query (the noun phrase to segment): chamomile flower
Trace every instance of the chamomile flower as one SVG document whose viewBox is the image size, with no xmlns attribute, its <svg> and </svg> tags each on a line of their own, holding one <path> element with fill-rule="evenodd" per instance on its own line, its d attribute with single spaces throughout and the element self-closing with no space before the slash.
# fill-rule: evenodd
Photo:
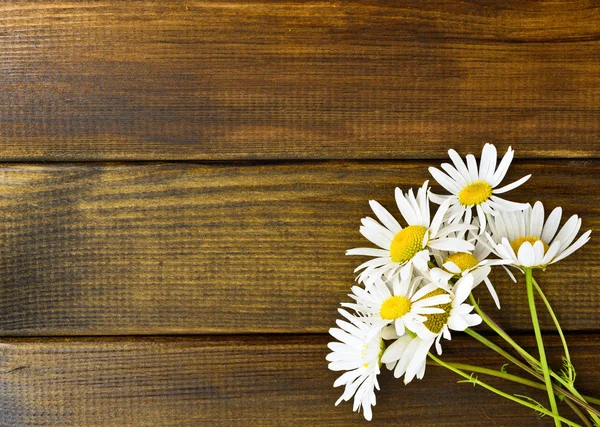
<svg viewBox="0 0 600 427">
<path fill-rule="evenodd" d="M 351 308 L 367 317 L 372 326 L 369 336 L 376 334 L 387 325 L 394 325 L 396 334 L 400 336 L 404 335 L 405 329 L 416 332 L 416 323 L 421 323 L 427 319 L 426 315 L 443 313 L 443 310 L 434 306 L 450 303 L 451 299 L 448 295 L 437 295 L 429 297 L 424 297 L 437 289 L 436 285 L 431 283 L 419 288 L 421 278 L 407 279 L 401 279 L 395 275 L 391 280 L 391 291 L 387 284 L 380 278 L 376 278 L 372 286 L 366 290 L 357 286 L 352 287 L 353 294 L 348 295 L 357 303 L 341 303 L 346 307 Z"/>
<path fill-rule="evenodd" d="M 490 221 L 490 226 L 492 234 L 487 236 L 494 246 L 494 250 L 500 258 L 510 261 L 512 266 L 528 268 L 544 268 L 565 258 L 589 241 L 591 230 L 586 231 L 573 243 L 581 227 L 582 220 L 576 215 L 571 216 L 559 231 L 558 230 L 563 210 L 559 206 L 553 210 L 545 221 L 544 207 L 542 203 L 538 201 L 534 205 L 533 209 L 504 213 Z"/>
<path fill-rule="evenodd" d="M 352 315 L 342 309 L 338 310 L 346 320 L 337 320 L 336 322 L 339 328 L 330 328 L 329 333 L 340 342 L 332 342 L 327 345 L 332 352 L 325 357 L 329 362 L 329 369 L 335 371 L 346 371 L 334 383 L 334 387 L 345 386 L 342 396 L 337 400 L 336 405 L 343 401 L 348 401 L 354 396 L 353 410 L 358 412 L 362 406 L 364 418 L 368 420 L 372 420 L 372 408 L 376 403 L 375 389 L 380 390 L 377 378 L 380 372 L 381 355 L 386 347 L 380 333 L 368 337 L 371 325 L 362 318 Z"/>
<path fill-rule="evenodd" d="M 487 258 L 493 250 L 477 236 L 471 234 L 468 238 L 469 241 L 474 242 L 475 248 L 472 253 L 466 252 L 444 251 L 434 251 L 433 255 L 438 267 L 442 268 L 449 273 L 449 275 L 457 278 L 468 274 L 472 274 L 474 279 L 473 288 L 477 287 L 481 282 L 485 283 L 486 287 L 490 293 L 498 309 L 500 309 L 500 302 L 496 291 L 489 277 L 492 266 L 510 264 L 512 261 L 501 259 L 493 259 Z M 462 238 L 466 233 L 460 233 L 455 237 Z M 478 221 L 474 219 L 474 224 L 478 226 Z"/>
<path fill-rule="evenodd" d="M 437 295 L 450 295 L 452 302 L 438 306 L 444 313 L 428 315 L 426 321 L 417 325 L 417 335 L 409 341 L 408 339 L 398 340 L 389 346 L 381 358 L 382 362 L 388 364 L 397 361 L 394 371 L 394 376 L 398 378 L 404 375 L 404 383 L 406 384 L 416 377 L 420 379 L 424 374 L 426 358 L 431 347 L 435 344 L 438 354 L 442 354 L 442 348 L 440 342 L 441 338 L 451 339 L 450 330 L 463 331 L 469 327 L 480 324 L 482 320 L 477 314 L 470 314 L 474 307 L 464 303 L 473 288 L 473 275 L 469 274 L 459 279 L 450 291 L 439 288 L 424 297 L 429 297 Z"/>
<path fill-rule="evenodd" d="M 356 268 L 355 272 L 363 270 L 357 278 L 359 282 L 364 282 L 368 287 L 376 278 L 383 275 L 388 279 L 399 273 L 404 280 L 412 275 L 413 265 L 418 269 L 422 270 L 427 268 L 430 249 L 465 251 L 470 251 L 474 249 L 473 244 L 460 239 L 446 237 L 450 234 L 471 227 L 464 224 L 454 224 L 441 228 L 444 218 L 449 206 L 449 202 L 442 204 L 438 209 L 433 219 L 430 218 L 428 182 L 423 185 L 417 192 L 416 198 L 411 188 L 405 195 L 398 187 L 395 191 L 396 201 L 399 209 L 408 226 L 403 228 L 393 216 L 377 202 L 372 199 L 369 203 L 380 223 L 372 218 L 368 217 L 362 219 L 361 234 L 380 248 L 357 248 L 348 250 L 345 255 L 358 255 L 375 257 Z"/>
<path fill-rule="evenodd" d="M 497 168 L 497 152 L 495 146 L 491 144 L 485 144 L 482 153 L 479 168 L 475 158 L 472 154 L 466 155 L 466 165 L 456 151 L 451 148 L 448 153 L 454 165 L 444 162 L 441 166 L 445 172 L 430 166 L 429 171 L 438 183 L 452 195 L 438 195 L 432 194 L 431 199 L 434 203 L 441 204 L 449 199 L 451 207 L 448 212 L 451 222 L 458 221 L 464 216 L 464 223 L 470 223 L 473 207 L 476 209 L 480 224 L 480 234 L 483 234 L 486 227 L 486 213 L 493 216 L 500 212 L 520 210 L 525 208 L 526 204 L 512 202 L 496 196 L 522 185 L 532 176 L 530 174 L 508 185 L 497 188 L 504 178 L 513 159 L 514 151 L 509 147 Z"/>
</svg>

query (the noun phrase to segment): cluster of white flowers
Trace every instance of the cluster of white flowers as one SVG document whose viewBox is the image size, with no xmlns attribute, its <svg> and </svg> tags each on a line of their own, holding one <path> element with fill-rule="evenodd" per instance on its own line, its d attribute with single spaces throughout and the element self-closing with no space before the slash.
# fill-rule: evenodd
<svg viewBox="0 0 600 427">
<path fill-rule="evenodd" d="M 430 174 L 450 195 L 432 194 L 426 181 L 416 193 L 395 188 L 395 200 L 406 225 L 402 226 L 390 212 L 373 199 L 369 203 L 377 219 L 369 217 L 363 218 L 360 233 L 378 248 L 352 248 L 346 254 L 372 257 L 357 267 L 359 286 L 352 287 L 352 303 L 342 303 L 344 307 L 353 311 L 339 310 L 344 319 L 336 321 L 339 328 L 332 328 L 329 333 L 340 342 L 330 342 L 329 369 L 336 371 L 346 371 L 335 381 L 334 386 L 346 386 L 336 405 L 354 397 L 354 411 L 362 409 L 366 420 L 372 419 L 372 406 L 376 404 L 375 388 L 379 389 L 377 377 L 383 364 L 407 384 L 415 378 L 423 378 L 428 354 L 434 344 L 438 354 L 442 353 L 441 338 L 451 339 L 451 331 L 463 331 L 482 322 L 480 316 L 472 313 L 474 306 L 465 303 L 473 288 L 484 282 L 499 309 L 500 301 L 488 276 L 493 266 L 502 265 L 514 281 L 514 275 L 505 267 L 528 268 L 543 268 L 568 256 L 587 242 L 591 232 L 587 231 L 573 243 L 581 225 L 581 219 L 574 214 L 557 234 L 562 212 L 558 206 L 544 222 L 544 207 L 540 201 L 533 205 L 512 202 L 498 196 L 521 185 L 529 179 L 529 175 L 500 188 L 515 153 L 510 147 L 498 165 L 496 147 L 488 143 L 483 148 L 479 166 L 473 154 L 466 155 L 466 164 L 454 149 L 448 152 L 453 164 L 443 163 L 441 169 L 429 168 Z M 430 212 L 430 201 L 439 206 L 432 220 Z"/>
</svg>

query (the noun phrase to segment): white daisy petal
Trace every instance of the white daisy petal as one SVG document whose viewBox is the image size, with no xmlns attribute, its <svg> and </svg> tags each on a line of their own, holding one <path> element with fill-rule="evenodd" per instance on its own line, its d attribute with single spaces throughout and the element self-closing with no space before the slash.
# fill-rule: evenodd
<svg viewBox="0 0 600 427">
<path fill-rule="evenodd" d="M 459 154 L 455 150 L 451 149 L 447 152 L 450 158 L 458 172 L 462 175 L 467 182 L 471 182 L 471 177 L 469 172 L 467 168 Z"/>
<path fill-rule="evenodd" d="M 461 269 L 452 262 L 451 261 L 443 264 L 444 269 L 454 274 L 455 275 L 461 273 Z"/>
<path fill-rule="evenodd" d="M 501 309 L 499 298 L 495 289 L 490 280 L 486 277 L 484 280 L 484 282 L 488 290 L 494 301 L 497 308 Z"/>
<path fill-rule="evenodd" d="M 428 246 L 434 249 L 451 251 L 460 252 L 470 252 L 474 250 L 474 245 L 471 243 L 460 239 L 452 238 L 441 238 L 429 242 Z"/>
<path fill-rule="evenodd" d="M 389 257 L 389 250 L 380 249 L 372 248 L 354 248 L 346 251 L 346 255 L 358 255 L 378 257 Z"/>
<path fill-rule="evenodd" d="M 572 215 L 563 226 L 556 236 L 554 240 L 559 240 L 561 243 L 561 249 L 564 249 L 566 247 L 565 242 L 567 238 L 575 233 L 576 234 L 578 230 L 577 226 L 579 219 L 577 215 Z"/>
<path fill-rule="evenodd" d="M 451 194 L 458 194 L 460 191 L 460 189 L 454 180 L 450 177 L 438 169 L 434 167 L 429 167 L 429 171 L 435 180 Z"/>
<path fill-rule="evenodd" d="M 387 228 L 382 225 L 371 217 L 366 217 L 361 219 L 361 224 L 366 227 L 371 229 L 372 231 L 382 235 L 391 242 L 395 236 L 395 233 L 392 232 Z"/>
<path fill-rule="evenodd" d="M 509 259 L 512 259 L 517 260 L 518 258 L 512 247 L 506 238 L 502 238 L 501 247 L 496 248 L 500 251 L 501 250 L 505 251 L 506 255 Z"/>
<path fill-rule="evenodd" d="M 456 316 L 451 319 L 449 319 L 448 323 L 448 327 L 453 330 L 459 331 L 463 331 L 469 327 L 468 323 L 461 317 L 457 316 Z"/>
<path fill-rule="evenodd" d="M 495 146 L 492 144 L 486 143 L 483 148 L 480 162 L 479 175 L 479 180 L 484 180 L 489 182 L 493 178 L 493 174 L 495 170 L 497 161 L 497 152 Z"/>
<path fill-rule="evenodd" d="M 465 179 L 453 166 L 448 163 L 442 163 L 441 166 L 448 176 L 449 176 L 454 180 L 456 185 L 460 188 L 467 185 L 467 181 Z"/>
<path fill-rule="evenodd" d="M 466 157 L 468 169 L 471 179 L 471 181 L 474 181 L 478 180 L 478 172 L 477 163 L 475 158 L 472 154 L 468 154 Z"/>
<path fill-rule="evenodd" d="M 479 234 L 483 234 L 486 228 L 487 222 L 485 213 L 484 213 L 482 208 L 480 205 L 476 205 L 476 208 L 478 215 L 480 225 L 480 229 Z"/>
<path fill-rule="evenodd" d="M 370 200 L 369 203 L 373 211 L 382 224 L 386 227 L 393 233 L 398 233 L 402 228 L 396 219 L 380 204 L 374 200 Z"/>
<path fill-rule="evenodd" d="M 517 256 L 520 264 L 525 267 L 531 267 L 535 266 L 535 257 L 534 253 L 533 248 L 530 242 L 526 241 L 527 242 L 522 243 L 519 249 Z"/>
<path fill-rule="evenodd" d="M 418 204 L 412 188 L 410 188 L 407 194 L 406 198 L 409 202 L 415 215 L 417 219 L 417 222 L 412 225 L 419 225 L 428 226 L 428 224 L 425 224 L 421 214 L 421 210 Z"/>
<path fill-rule="evenodd" d="M 359 271 L 366 268 L 373 268 L 381 266 L 386 264 L 391 261 L 391 258 L 387 257 L 383 257 L 385 258 L 377 258 L 369 260 L 358 266 L 354 271 L 355 272 Z"/>
<path fill-rule="evenodd" d="M 544 220 L 544 208 L 542 203 L 538 201 L 534 205 L 530 215 L 529 235 L 531 236 L 540 238 L 542 233 L 543 226 Z"/>
<path fill-rule="evenodd" d="M 463 318 L 467 323 L 469 327 L 476 326 L 482 323 L 482 319 L 479 315 L 475 314 L 470 314 L 463 317 Z"/>
<path fill-rule="evenodd" d="M 384 363 L 388 363 L 393 362 L 399 360 L 402 355 L 412 340 L 412 338 L 408 335 L 404 335 L 399 338 L 387 347 L 382 356 L 380 360 Z"/>
<path fill-rule="evenodd" d="M 406 372 L 404 376 L 404 383 L 407 384 L 415 377 L 417 373 L 421 368 L 422 364 L 426 362 L 427 355 L 432 344 L 432 342 L 423 340 L 417 338 L 414 340 L 418 340 L 418 344 L 416 349 L 411 360 L 406 369 Z"/>
<path fill-rule="evenodd" d="M 530 179 L 531 175 L 530 173 L 529 175 L 525 176 L 514 182 L 505 186 L 493 190 L 493 194 L 501 194 L 507 192 L 516 188 L 523 184 Z"/>
<path fill-rule="evenodd" d="M 549 263 L 556 255 L 559 251 L 561 243 L 557 240 L 554 240 L 547 251 L 542 260 L 542 265 L 545 265 Z"/>
<path fill-rule="evenodd" d="M 452 200 L 448 199 L 443 203 L 439 207 L 433 219 L 429 228 L 431 238 L 435 238 L 444 219 L 444 217 Z"/>
<path fill-rule="evenodd" d="M 404 218 L 409 225 L 418 224 L 418 218 L 414 212 L 412 207 L 399 188 L 395 188 L 395 196 L 396 202 L 401 213 Z"/>
<path fill-rule="evenodd" d="M 387 236 L 382 235 L 382 234 L 375 231 L 371 227 L 360 226 L 360 233 L 367 239 L 376 245 L 383 249 L 389 250 L 392 240 Z"/>
<path fill-rule="evenodd" d="M 455 198 L 455 196 L 449 195 L 441 195 L 435 194 L 430 192 L 429 195 L 430 200 L 434 203 L 440 205 L 449 199 Z"/>
<path fill-rule="evenodd" d="M 418 190 L 417 197 L 418 201 L 418 205 L 421 210 L 421 215 L 424 221 L 423 225 L 429 228 L 430 222 L 430 213 L 429 202 L 428 198 L 429 192 L 428 187 L 429 181 L 425 181 L 422 187 Z"/>
<path fill-rule="evenodd" d="M 569 247 L 575 238 L 581 227 L 582 223 L 582 219 L 578 217 L 575 227 L 571 233 L 572 234 L 570 234 L 564 238 L 560 238 L 561 244 L 560 251 L 566 250 L 567 247 Z"/>
<path fill-rule="evenodd" d="M 520 210 L 524 210 L 529 208 L 529 205 L 526 203 L 519 203 L 505 200 L 493 195 L 490 198 L 490 200 L 500 206 L 503 210 L 514 211 Z"/>
<path fill-rule="evenodd" d="M 551 242 L 555 235 L 558 229 L 562 215 L 562 207 L 556 207 L 551 213 L 547 219 L 543 228 L 543 233 L 542 231 L 541 239 L 546 242 Z"/>
<path fill-rule="evenodd" d="M 476 226 L 471 226 L 464 224 L 452 224 L 445 227 L 439 231 L 436 235 L 436 237 L 445 237 L 452 233 L 465 232 L 468 230 L 476 230 Z"/>
<path fill-rule="evenodd" d="M 474 281 L 473 277 L 470 273 L 469 275 L 465 276 L 458 280 L 455 286 L 454 292 L 455 292 L 454 302 L 461 303 L 465 301 L 468 297 L 471 292 L 473 285 Z"/>
<path fill-rule="evenodd" d="M 494 188 L 503 180 L 506 174 L 514 156 L 514 152 L 510 146 L 506 153 L 503 157 L 501 161 L 492 178 L 490 185 Z"/>
<path fill-rule="evenodd" d="M 504 265 L 502 266 L 508 275 L 515 284 L 517 281 L 515 277 L 511 271 Z"/>
<path fill-rule="evenodd" d="M 558 256 L 551 262 L 554 263 L 559 261 L 565 258 L 570 255 L 589 241 L 589 237 L 591 233 L 591 230 L 586 231 L 577 241 Z"/>
<path fill-rule="evenodd" d="M 537 266 L 542 264 L 542 262 L 544 255 L 544 244 L 541 240 L 537 240 L 539 241 L 534 242 L 533 247 L 535 262 L 534 266 L 535 265 Z"/>
</svg>

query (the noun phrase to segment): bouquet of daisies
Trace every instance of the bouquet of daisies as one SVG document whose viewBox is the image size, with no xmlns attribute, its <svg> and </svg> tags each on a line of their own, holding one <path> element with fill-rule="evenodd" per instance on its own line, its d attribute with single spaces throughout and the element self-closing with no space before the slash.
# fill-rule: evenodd
<svg viewBox="0 0 600 427">
<path fill-rule="evenodd" d="M 567 402 L 586 426 L 600 426 L 600 412 L 590 405 L 600 401 L 580 394 L 574 386 L 575 373 L 564 336 L 548 300 L 533 276 L 533 272 L 564 259 L 589 241 L 591 231 L 585 232 L 576 240 L 582 220 L 575 214 L 560 228 L 562 210 L 558 206 L 546 218 L 543 204 L 537 201 L 533 206 L 504 199 L 504 194 L 527 181 L 530 175 L 500 187 L 515 153 L 510 147 L 498 165 L 495 145 L 485 144 L 479 163 L 471 153 L 465 162 L 454 149 L 448 152 L 452 163 L 443 163 L 440 168 L 429 168 L 431 175 L 450 194 L 440 195 L 431 192 L 426 181 L 418 191 L 395 189 L 395 199 L 404 224 L 375 200 L 368 201 L 376 218 L 364 217 L 359 232 L 376 247 L 353 248 L 346 253 L 370 258 L 356 268 L 358 285 L 351 288 L 351 302 L 342 303 L 337 328 L 330 329 L 330 333 L 337 341 L 329 343 L 329 369 L 344 372 L 334 383 L 334 387 L 344 386 L 344 391 L 336 404 L 354 398 L 354 411 L 362 409 L 365 419 L 372 420 L 372 408 L 376 403 L 375 389 L 379 390 L 378 377 L 383 364 L 406 384 L 424 377 L 427 363 L 450 369 L 467 381 L 554 418 L 556 425 L 580 425 L 559 415 L 556 403 L 557 396 Z M 525 275 L 529 307 L 538 347 L 538 358 L 523 349 L 479 307 L 471 291 L 482 283 L 491 295 L 498 309 L 502 306 L 489 276 L 492 268 L 502 267 L 515 282 L 515 277 L 509 268 Z M 533 382 L 508 373 L 474 366 L 446 362 L 441 359 L 443 340 L 451 339 L 451 331 L 463 331 L 538 380 Z M 558 330 L 564 349 L 564 367 L 559 373 L 551 370 L 547 363 L 534 300 L 534 293 L 543 301 Z M 505 393 L 473 376 L 478 372 L 547 389 L 549 407 L 529 399 Z M 483 321 L 521 356 L 520 360 L 472 329 Z M 430 211 L 432 204 L 438 206 L 434 213 Z"/>
</svg>

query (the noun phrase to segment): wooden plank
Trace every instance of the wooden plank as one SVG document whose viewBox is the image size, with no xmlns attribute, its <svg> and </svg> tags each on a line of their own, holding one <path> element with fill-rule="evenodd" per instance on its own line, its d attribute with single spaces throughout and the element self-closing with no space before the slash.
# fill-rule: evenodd
<svg viewBox="0 0 600 427">
<path fill-rule="evenodd" d="M 325 162 L 263 165 L 119 164 L 3 165 L 0 169 L 0 302 L 0 335 L 80 335 L 326 332 L 333 323 L 339 303 L 345 300 L 354 279 L 353 270 L 364 258 L 344 256 L 345 249 L 369 244 L 358 232 L 361 217 L 372 215 L 367 200 L 377 199 L 394 212 L 393 187 L 419 186 L 428 176 L 427 163 L 376 162 L 370 163 Z M 548 208 L 563 204 L 565 215 L 582 214 L 584 229 L 600 229 L 600 162 L 551 162 L 516 164 L 508 177 L 509 181 L 531 172 L 534 177 L 514 193 L 514 200 L 543 199 Z M 550 268 L 538 278 L 567 330 L 596 330 L 600 321 L 599 309 L 600 243 L 593 233 L 591 242 L 573 256 Z M 482 288 L 483 302 L 508 329 L 531 330 L 523 284 L 513 285 L 500 268 L 495 281 L 505 309 L 497 313 Z M 543 326 L 551 327 L 547 317 Z"/>
<path fill-rule="evenodd" d="M 187 425 L 240 426 L 325 425 L 329 426 L 370 425 L 346 403 L 333 406 L 341 391 L 332 387 L 337 374 L 326 369 L 326 336 L 248 336 L 244 337 L 83 339 L 22 339 L 4 340 L 0 347 L 0 424 L 8 426 L 74 425 L 97 426 Z M 457 376 L 438 367 L 428 367 L 425 378 L 405 386 L 387 371 L 382 374 L 372 425 L 397 425 L 398 421 L 410 426 L 553 425 L 549 417 L 539 419 L 533 411 L 471 385 L 456 384 Z M 578 388 L 583 393 L 599 395 L 600 374 L 597 369 L 600 340 L 597 335 L 579 335 L 571 341 L 572 356 L 578 370 Z M 470 343 L 466 336 L 456 337 L 445 343 L 444 360 L 483 365 L 497 370 L 504 361 L 486 349 Z M 492 379 L 490 383 L 510 393 L 527 394 L 544 403 L 544 392 Z M 550 339 L 548 350 L 554 365 L 560 367 L 560 347 L 556 339 Z M 570 409 L 560 402 L 561 413 L 571 418 Z M 529 348 L 536 345 L 531 338 L 519 337 Z M 521 375 L 516 368 L 508 366 L 508 372 Z"/>
<path fill-rule="evenodd" d="M 23 1 L 9 0 L 0 4 L 0 160 L 226 159 L 287 158 L 431 158 L 443 156 L 448 141 L 461 142 L 463 149 L 476 150 L 486 141 L 503 146 L 519 143 L 523 155 L 537 157 L 581 157 L 600 156 L 600 9 L 585 0 L 460 2 L 456 1 L 279 1 L 115 1 L 83 2 L 58 0 Z"/>
</svg>

